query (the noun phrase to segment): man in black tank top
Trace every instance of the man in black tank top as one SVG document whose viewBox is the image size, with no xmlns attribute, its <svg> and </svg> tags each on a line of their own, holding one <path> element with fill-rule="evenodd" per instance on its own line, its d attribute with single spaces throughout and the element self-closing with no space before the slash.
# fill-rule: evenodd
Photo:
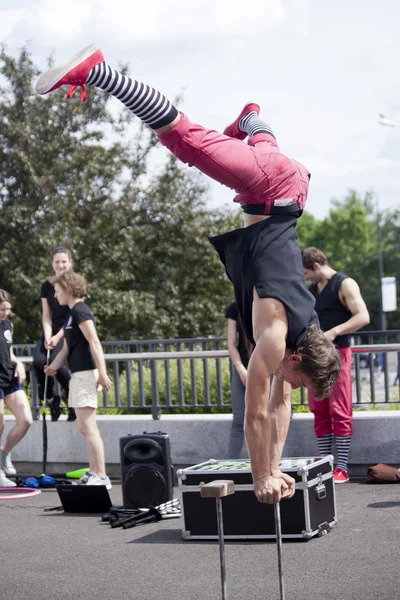
<svg viewBox="0 0 400 600">
<path fill-rule="evenodd" d="M 338 351 L 319 328 L 318 319 L 314 310 L 315 300 L 308 290 L 305 281 L 296 231 L 297 217 L 289 213 L 250 221 L 247 214 L 245 227 L 210 239 L 225 266 L 227 274 L 233 284 L 239 313 L 247 339 L 254 347 L 248 366 L 245 400 L 246 406 L 244 431 L 250 459 L 255 493 L 260 502 L 271 503 L 278 502 L 289 486 L 289 495 L 294 489 L 294 480 L 280 471 L 279 465 L 290 422 L 291 406 L 291 391 L 302 386 L 314 388 L 315 395 L 322 398 L 329 394 L 340 372 L 341 361 Z M 270 389 L 270 377 L 273 373 L 274 378 Z"/>
<path fill-rule="evenodd" d="M 352 354 L 350 346 L 350 334 L 369 323 L 369 314 L 357 283 L 345 274 L 334 270 L 328 263 L 326 255 L 314 246 L 302 250 L 302 256 L 305 278 L 311 282 L 309 289 L 316 299 L 315 307 L 320 321 L 321 328 L 327 337 L 337 346 L 342 359 L 342 366 L 340 375 L 330 395 L 322 400 L 315 400 L 312 389 L 308 389 L 309 406 L 314 415 L 314 426 L 320 454 L 327 455 L 332 453 L 333 436 L 335 436 L 337 455 L 337 466 L 334 472 L 334 483 L 346 483 L 349 479 L 347 466 L 352 434 Z"/>
<path fill-rule="evenodd" d="M 235 297 L 247 337 L 256 346 L 249 363 L 246 397 L 245 433 L 250 457 L 255 492 L 259 501 L 269 503 L 278 502 L 289 486 L 294 492 L 294 480 L 278 469 L 290 419 L 290 388 L 308 384 L 321 394 L 333 385 L 340 369 L 340 358 L 332 343 L 313 325 L 317 320 L 313 312 L 314 302 L 305 285 L 295 229 L 296 217 L 300 216 L 305 206 L 310 175 L 303 166 L 281 154 L 272 130 L 258 118 L 260 107 L 254 103 L 246 105 L 237 118 L 221 134 L 192 123 L 161 94 L 149 86 L 133 80 L 106 64 L 99 48 L 93 45 L 84 49 L 66 64 L 51 69 L 41 77 L 36 86 L 37 93 L 46 94 L 64 85 L 72 85 L 69 96 L 81 85 L 83 101 L 86 97 L 85 84 L 105 90 L 121 100 L 145 123 L 153 129 L 162 144 L 183 162 L 196 167 L 205 174 L 236 191 L 236 198 L 246 214 L 246 227 L 211 240 L 217 250 L 235 287 Z M 276 374 L 270 398 L 270 375 Z"/>
</svg>

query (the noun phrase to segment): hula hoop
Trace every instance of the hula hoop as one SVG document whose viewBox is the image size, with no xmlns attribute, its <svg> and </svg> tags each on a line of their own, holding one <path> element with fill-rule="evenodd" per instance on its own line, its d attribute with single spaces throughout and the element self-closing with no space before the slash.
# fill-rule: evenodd
<svg viewBox="0 0 400 600">
<path fill-rule="evenodd" d="M 33 488 L 32 490 L 31 488 L 15 487 L 11 488 L 7 487 L 0 487 L 0 500 L 8 500 L 26 498 L 35 496 L 41 494 L 41 490 Z M 9 495 L 1 495 L 1 492 L 10 491 L 12 490 L 19 493 L 12 493 Z"/>
</svg>

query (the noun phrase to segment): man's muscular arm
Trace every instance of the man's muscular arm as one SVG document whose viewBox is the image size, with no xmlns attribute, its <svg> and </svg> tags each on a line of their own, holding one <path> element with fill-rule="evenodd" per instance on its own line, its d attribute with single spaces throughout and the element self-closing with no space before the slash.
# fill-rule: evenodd
<svg viewBox="0 0 400 600">
<path fill-rule="evenodd" d="M 361 295 L 360 289 L 356 281 L 350 278 L 346 278 L 341 284 L 339 292 L 339 298 L 342 303 L 350 312 L 352 316 L 349 320 L 325 332 L 325 334 L 332 342 L 338 336 L 353 333 L 370 322 L 369 312 L 365 303 Z"/>
<path fill-rule="evenodd" d="M 283 392 L 285 388 L 283 382 L 277 382 L 274 386 L 274 395 L 271 399 L 272 416 L 269 409 L 270 401 L 270 376 L 277 368 L 285 356 L 287 327 L 286 312 L 282 304 L 278 301 L 270 299 L 260 299 L 255 293 L 253 312 L 253 327 L 256 346 L 249 362 L 246 393 L 245 435 L 250 458 L 255 492 L 259 501 L 269 503 L 280 501 L 282 492 L 294 483 L 291 478 L 280 473 L 279 463 L 289 424 L 290 412 L 279 406 L 286 398 Z"/>
<path fill-rule="evenodd" d="M 290 384 L 275 377 L 273 378 L 270 400 L 271 429 L 270 448 L 270 456 L 271 470 L 272 474 L 280 473 L 279 467 L 283 449 L 286 439 L 289 427 L 291 415 L 291 396 L 292 388 Z"/>
</svg>

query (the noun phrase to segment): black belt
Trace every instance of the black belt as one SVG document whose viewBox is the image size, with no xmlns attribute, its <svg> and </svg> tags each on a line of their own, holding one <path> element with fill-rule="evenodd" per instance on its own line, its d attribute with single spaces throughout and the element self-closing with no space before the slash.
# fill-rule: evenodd
<svg viewBox="0 0 400 600">
<path fill-rule="evenodd" d="M 300 217 L 303 211 L 300 207 L 299 202 L 298 202 L 285 206 L 271 206 L 271 207 L 268 213 L 265 213 L 267 203 L 255 204 L 247 204 L 242 206 L 243 211 L 247 214 L 258 215 L 288 215 L 293 216 Z"/>
</svg>

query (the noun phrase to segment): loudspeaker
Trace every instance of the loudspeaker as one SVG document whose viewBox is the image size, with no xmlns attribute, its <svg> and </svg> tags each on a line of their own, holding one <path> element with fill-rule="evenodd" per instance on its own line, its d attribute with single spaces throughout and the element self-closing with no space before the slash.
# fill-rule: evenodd
<svg viewBox="0 0 400 600">
<path fill-rule="evenodd" d="M 120 448 L 121 474 L 123 501 L 124 508 L 145 508 L 158 505 L 173 500 L 173 469 L 171 461 L 169 434 L 158 432 L 156 433 L 144 433 L 140 435 L 130 435 L 120 438 Z"/>
</svg>

